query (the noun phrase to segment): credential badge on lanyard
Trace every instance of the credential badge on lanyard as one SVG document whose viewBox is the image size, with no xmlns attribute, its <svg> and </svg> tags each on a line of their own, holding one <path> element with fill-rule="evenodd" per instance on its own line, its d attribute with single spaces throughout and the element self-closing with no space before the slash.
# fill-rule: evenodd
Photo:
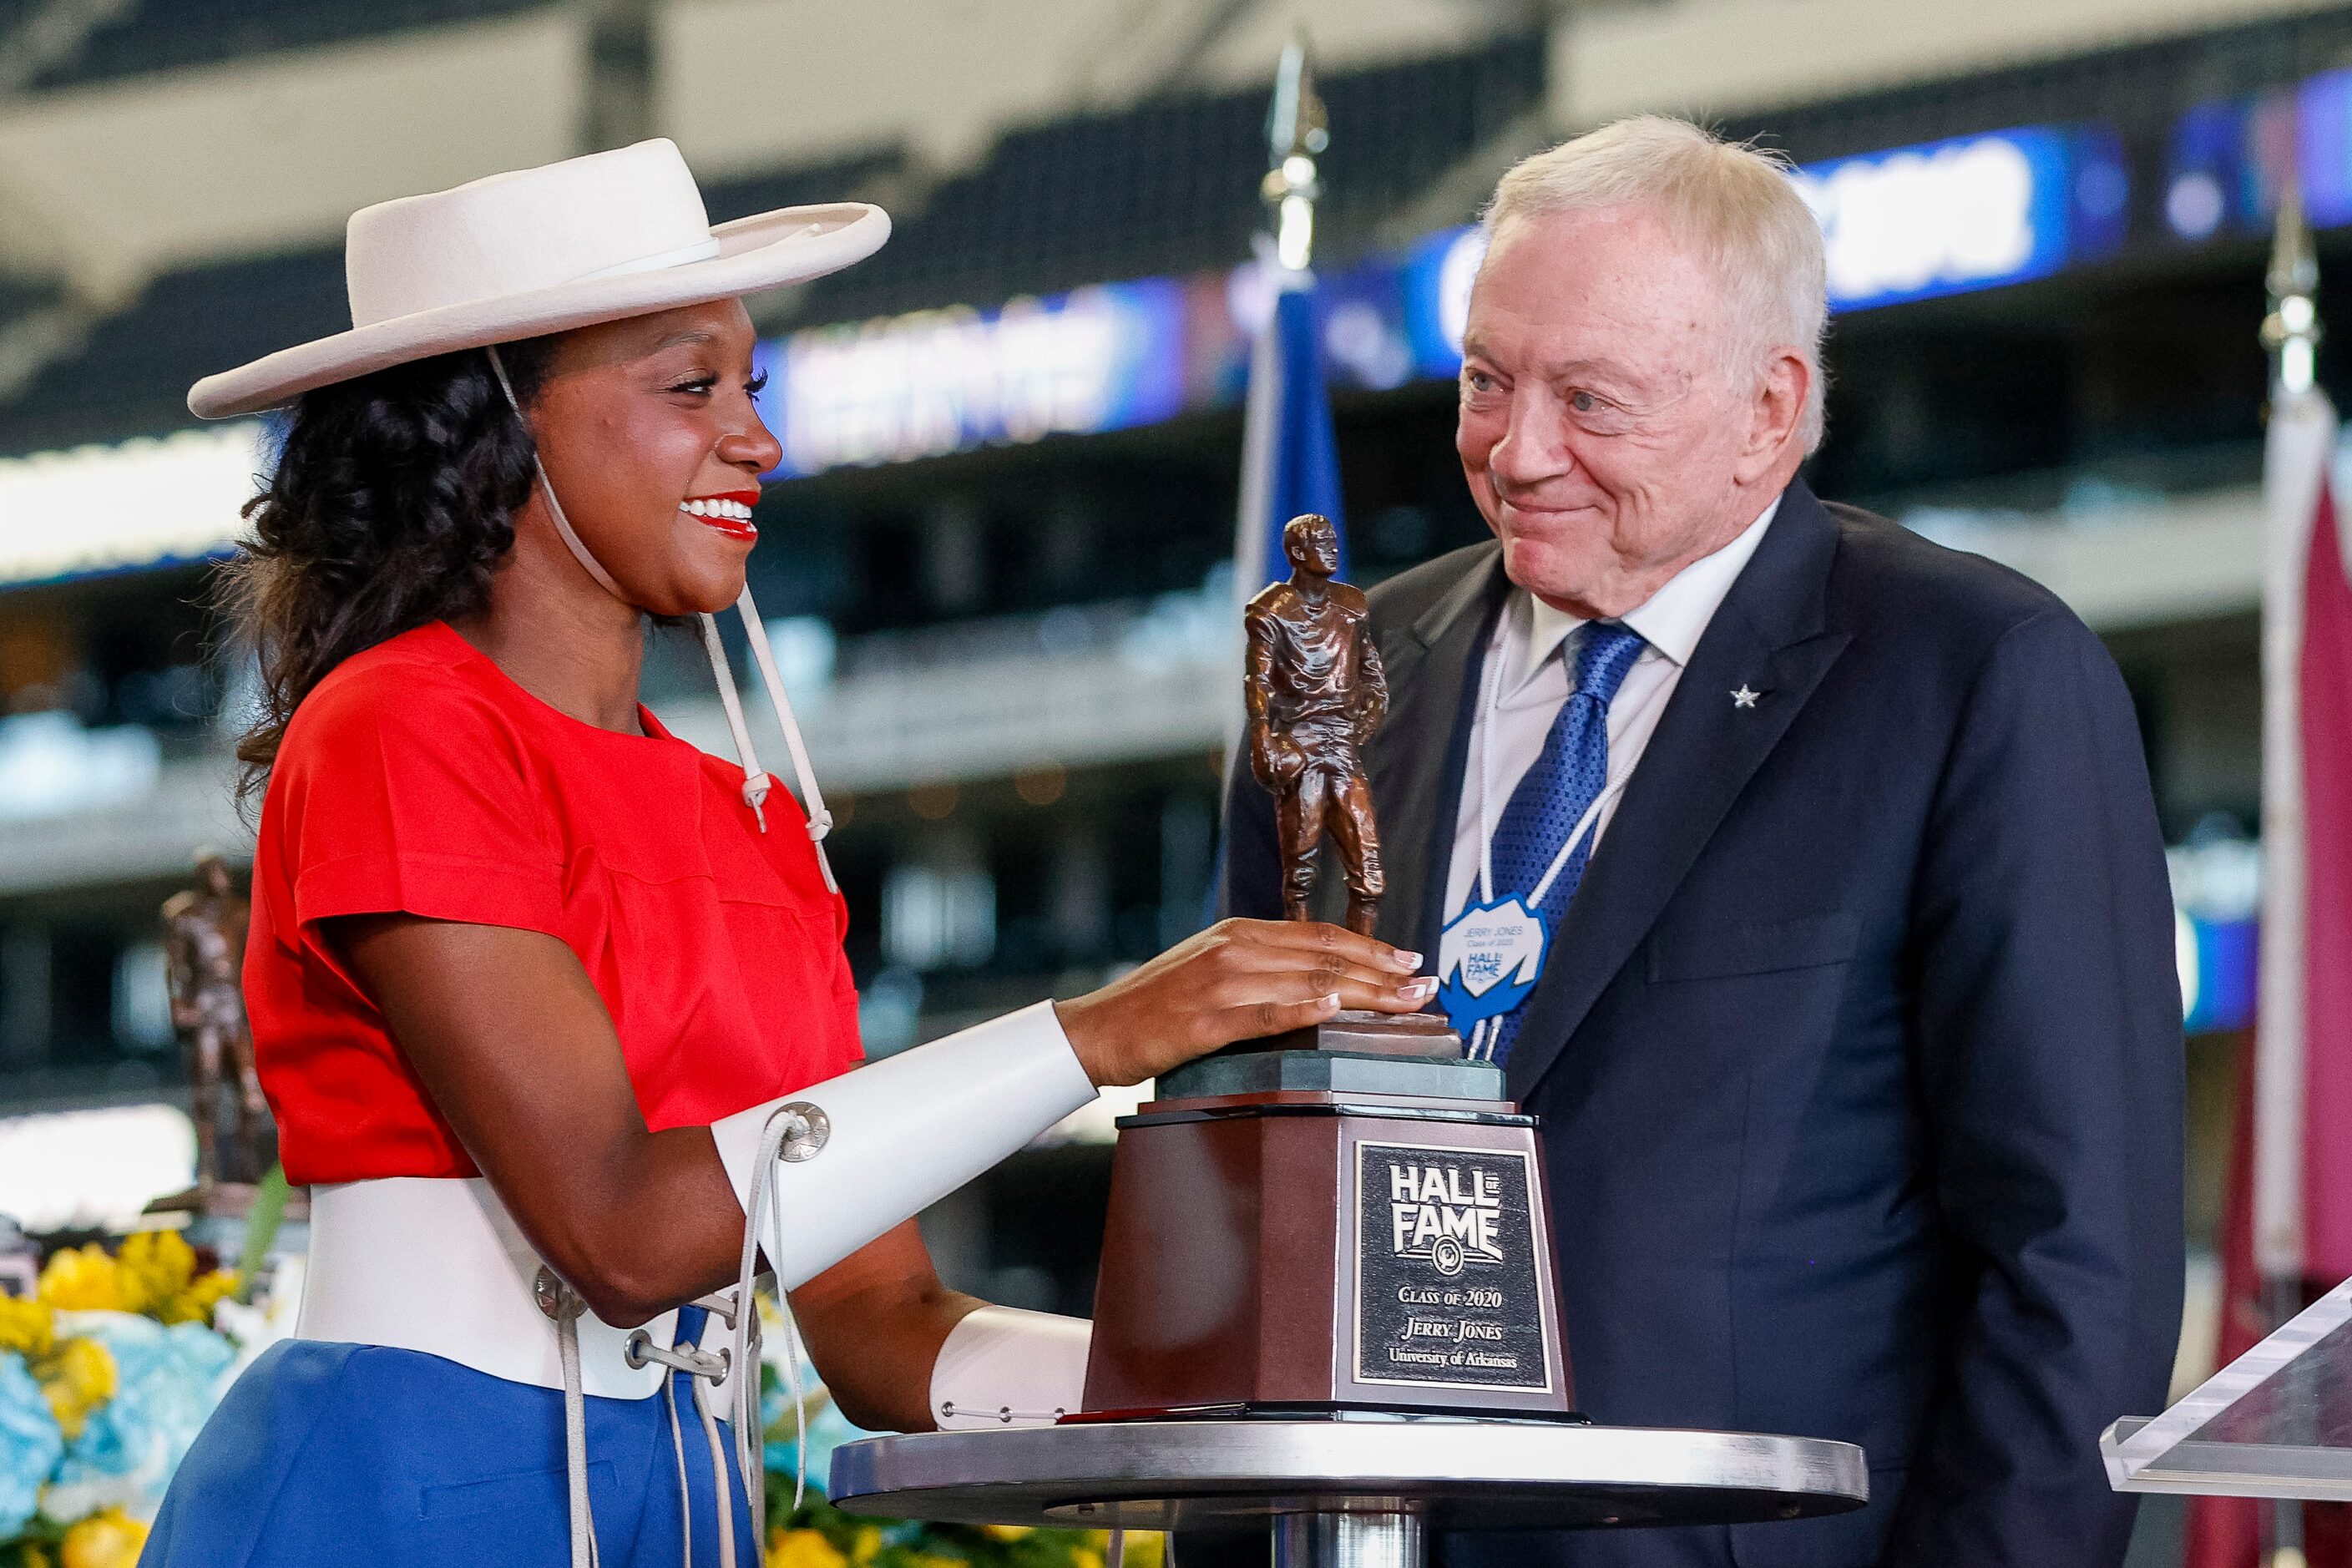
<svg viewBox="0 0 2352 1568">
<path fill-rule="evenodd" d="M 1492 735 L 1499 695 L 1494 670 L 1501 661 L 1491 657 L 1482 678 L 1478 794 L 1479 861 L 1476 894 L 1442 930 L 1439 946 L 1437 1002 L 1465 1042 L 1469 1059 L 1485 1059 L 1492 1051 L 1496 1029 L 1491 1021 L 1509 1014 L 1524 1003 L 1539 980 L 1551 946 L 1551 929 L 1538 911 L 1576 850 L 1593 833 L 1601 811 L 1623 788 L 1632 770 L 1615 771 L 1569 834 L 1532 890 L 1496 899 L 1493 881 L 1489 793 Z"/>
<path fill-rule="evenodd" d="M 1479 1022 L 1509 1013 L 1522 1004 L 1540 975 L 1549 940 L 1545 922 L 1516 893 L 1497 902 L 1472 902 L 1442 930 L 1439 952 L 1439 973 L 1444 977 L 1437 994 L 1437 1001 L 1458 1033 L 1470 1042 Z"/>
</svg>

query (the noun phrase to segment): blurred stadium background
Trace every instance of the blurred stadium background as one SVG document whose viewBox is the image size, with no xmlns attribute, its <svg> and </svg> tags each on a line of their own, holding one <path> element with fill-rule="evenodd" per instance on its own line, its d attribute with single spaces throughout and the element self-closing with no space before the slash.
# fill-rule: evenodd
<svg viewBox="0 0 2352 1568">
<path fill-rule="evenodd" d="M 1502 167 L 1560 136 L 1638 109 L 1695 113 L 1790 153 L 1828 231 L 1834 304 L 1829 438 L 1812 483 L 2045 581 L 2105 637 L 2131 683 L 2174 858 L 2192 1071 L 2192 1241 L 2200 1248 L 2184 1363 L 2210 1345 L 2210 1264 L 2236 1056 L 2251 998 L 2260 726 L 2257 606 L 2264 250 L 2278 189 L 2293 173 L 2319 228 L 2323 280 L 2352 255 L 2351 6 L 2248 0 L 0 0 L 0 1208 L 39 1231 L 119 1223 L 189 1173 L 156 910 L 205 844 L 246 855 L 226 746 L 251 675 L 205 601 L 268 441 L 259 423 L 195 429 L 181 400 L 194 376 L 343 324 L 341 220 L 360 205 L 658 133 L 680 142 L 720 218 L 787 202 L 857 197 L 889 206 L 898 236 L 874 261 L 758 306 L 787 462 L 763 500 L 754 582 L 835 808 L 869 1048 L 878 1055 L 1045 994 L 1082 989 L 1202 923 L 1239 639 L 1230 565 L 1248 345 L 1271 297 L 1254 253 L 1274 62 L 1297 28 L 1310 36 L 1331 123 L 1316 257 L 1356 577 L 1368 583 L 1482 535 L 1450 449 L 1454 337 L 1476 243 L 1465 226 Z M 929 1217 L 949 1278 L 1012 1303 L 1085 1310 L 1107 1164 L 1107 1118 L 1014 1162 Z M 650 700 L 677 729 L 723 750 L 723 726 L 691 645 L 656 657 Z M 2322 355 L 2322 382 L 2345 400 L 2344 356 Z"/>
</svg>

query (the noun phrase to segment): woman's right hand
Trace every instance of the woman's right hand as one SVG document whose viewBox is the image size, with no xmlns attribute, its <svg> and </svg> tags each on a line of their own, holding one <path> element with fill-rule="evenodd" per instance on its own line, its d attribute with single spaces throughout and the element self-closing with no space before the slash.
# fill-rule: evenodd
<svg viewBox="0 0 2352 1568">
<path fill-rule="evenodd" d="M 1099 990 L 1055 1005 L 1064 1030 L 1090 1079 L 1098 1086 L 1136 1084 L 1225 1044 L 1320 1023 L 1344 1007 L 1402 1014 L 1420 1010 L 1436 992 L 1436 979 L 1415 974 L 1422 956 L 1326 923 L 1228 919 L 1194 936 Z"/>
</svg>

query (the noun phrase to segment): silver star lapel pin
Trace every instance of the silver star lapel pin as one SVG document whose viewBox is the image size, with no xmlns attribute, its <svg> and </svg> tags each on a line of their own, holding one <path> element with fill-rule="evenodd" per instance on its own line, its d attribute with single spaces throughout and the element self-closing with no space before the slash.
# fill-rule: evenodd
<svg viewBox="0 0 2352 1568">
<path fill-rule="evenodd" d="M 1741 687 L 1730 693 L 1736 708 L 1743 709 L 1754 709 L 1760 693 L 1750 689 L 1743 682 Z"/>
</svg>

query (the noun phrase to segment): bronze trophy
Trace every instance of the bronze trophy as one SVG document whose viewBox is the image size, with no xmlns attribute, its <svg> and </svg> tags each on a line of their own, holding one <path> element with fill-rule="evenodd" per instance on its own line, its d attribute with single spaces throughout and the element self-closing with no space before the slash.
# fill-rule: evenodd
<svg viewBox="0 0 2352 1568">
<path fill-rule="evenodd" d="M 1367 625 L 1367 604 L 1360 590 L 1332 579 L 1338 568 L 1337 532 L 1327 518 L 1306 513 L 1287 525 L 1284 542 L 1294 576 L 1257 594 L 1245 609 L 1247 747 L 1254 775 L 1276 799 L 1286 919 L 1305 921 L 1317 879 L 1318 846 L 1328 830 L 1339 854 L 1349 895 L 1345 923 L 1358 933 L 1370 935 L 1385 885 L 1370 791 L 1359 755 L 1386 715 L 1388 694 L 1384 672 Z"/>
<path fill-rule="evenodd" d="M 1234 1047 L 1163 1076 L 1155 1100 L 1119 1121 L 1082 1420 L 1195 1415 L 1339 1415 L 1354 1410 L 1570 1416 L 1574 1400 L 1559 1320 L 1546 1194 L 1533 1121 L 1506 1098 L 1500 1068 L 1464 1060 L 1462 1040 L 1440 1016 L 1343 1012 L 1323 1025 Z M 1296 517 L 1284 531 L 1293 577 L 1257 595 L 1245 611 L 1249 760 L 1256 779 L 1276 795 L 1286 917 L 1307 919 L 1322 837 L 1333 839 L 1347 884 L 1347 924 L 1369 934 L 1383 888 L 1377 823 L 1360 754 L 1385 714 L 1387 691 L 1360 590 L 1336 581 L 1336 534 L 1326 518 Z"/>
<path fill-rule="evenodd" d="M 161 909 L 172 1019 L 184 1054 L 197 1152 L 195 1186 L 151 1201 L 144 1213 L 190 1215 L 192 1240 L 234 1249 L 258 1199 L 272 1215 L 296 1220 L 308 1219 L 308 1195 L 300 1190 L 278 1198 L 263 1198 L 275 1163 L 273 1121 L 258 1079 L 240 982 L 250 906 L 236 891 L 231 870 L 220 854 L 206 848 L 195 857 L 196 885 L 172 896 Z"/>
<path fill-rule="evenodd" d="M 197 1146 L 197 1192 L 208 1195 L 223 1184 L 257 1182 L 268 1163 L 264 1144 L 268 1113 L 257 1077 L 242 995 L 241 974 L 249 908 L 235 891 L 228 866 L 219 853 L 204 849 L 196 858 L 197 886 L 172 896 L 162 908 L 172 1019 L 184 1047 Z M 221 1152 L 221 1097 L 226 1088 L 234 1105 L 234 1153 L 225 1171 Z"/>
</svg>

